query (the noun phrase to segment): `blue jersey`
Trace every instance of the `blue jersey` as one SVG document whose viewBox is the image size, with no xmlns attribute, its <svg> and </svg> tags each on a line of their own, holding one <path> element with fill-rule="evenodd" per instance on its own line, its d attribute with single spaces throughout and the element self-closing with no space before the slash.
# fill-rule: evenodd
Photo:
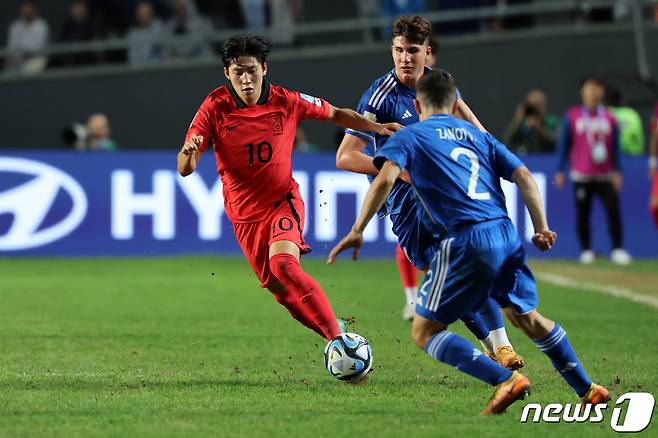
<svg viewBox="0 0 658 438">
<path fill-rule="evenodd" d="M 445 114 L 436 114 L 424 121 L 404 129 L 390 137 L 384 146 L 377 151 L 375 165 L 380 168 L 386 160 L 391 160 L 410 174 L 418 202 L 417 207 L 425 212 L 421 216 L 427 227 L 435 233 L 451 231 L 462 225 L 507 217 L 504 194 L 500 185 L 500 177 L 509 180 L 514 171 L 524 164 L 490 134 L 479 131 L 474 125 Z"/>
<path fill-rule="evenodd" d="M 416 95 L 416 90 L 408 87 L 401 83 L 395 73 L 394 68 L 383 76 L 374 81 L 372 85 L 363 93 L 356 111 L 368 119 L 381 123 L 397 122 L 405 126 L 418 122 L 418 116 L 414 108 L 413 101 Z M 409 185 L 398 179 L 395 184 L 388 198 L 384 209 L 380 212 L 382 216 L 388 213 L 398 214 L 404 198 L 409 195 Z M 383 146 L 389 137 L 380 135 L 374 132 L 359 131 L 346 128 L 346 133 L 362 138 L 368 142 L 364 154 L 374 157 L 377 150 Z M 373 181 L 374 177 L 368 176 L 369 183 Z"/>
<path fill-rule="evenodd" d="M 398 79 L 394 68 L 383 76 L 375 80 L 362 96 L 357 107 L 357 112 L 369 119 L 381 123 L 390 123 L 395 122 L 405 126 L 415 124 L 419 119 L 414 107 L 413 101 L 416 95 L 416 90 L 405 85 Z M 411 202 L 412 191 L 410 186 L 399 179 L 395 184 L 386 202 L 385 206 L 380 213 L 380 216 L 400 214 L 405 201 Z M 375 132 L 359 131 L 347 128 L 345 132 L 363 139 L 368 142 L 364 150 L 365 154 L 374 157 L 376 153 L 385 143 L 389 137 L 380 135 Z M 368 179 L 371 184 L 375 177 L 368 175 Z M 458 97 L 461 97 L 458 90 Z M 426 68 L 426 72 L 431 70 Z"/>
</svg>

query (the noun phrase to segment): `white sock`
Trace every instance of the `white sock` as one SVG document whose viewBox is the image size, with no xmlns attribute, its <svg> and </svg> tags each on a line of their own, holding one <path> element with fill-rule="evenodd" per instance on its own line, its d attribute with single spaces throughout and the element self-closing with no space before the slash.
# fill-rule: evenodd
<svg viewBox="0 0 658 438">
<path fill-rule="evenodd" d="M 500 346 L 507 346 L 512 347 L 511 343 L 508 338 L 504 327 L 500 328 L 489 332 L 489 334 L 485 340 L 489 342 L 494 353 Z"/>
<path fill-rule="evenodd" d="M 415 287 L 405 287 L 404 289 L 406 296 L 408 305 L 414 306 L 415 304 L 417 292 L 417 288 Z"/>
<path fill-rule="evenodd" d="M 480 340 L 480 342 L 486 354 L 487 353 L 494 354 L 494 350 L 492 348 L 491 342 L 489 338 L 490 337 L 488 337 L 483 340 Z"/>
</svg>

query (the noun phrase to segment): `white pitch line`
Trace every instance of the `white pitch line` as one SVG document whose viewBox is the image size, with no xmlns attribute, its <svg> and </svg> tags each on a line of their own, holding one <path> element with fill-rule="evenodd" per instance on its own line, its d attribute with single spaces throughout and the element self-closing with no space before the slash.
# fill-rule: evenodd
<svg viewBox="0 0 658 438">
<path fill-rule="evenodd" d="M 634 292 L 628 289 L 616 286 L 612 286 L 586 282 L 579 281 L 562 275 L 545 272 L 535 272 L 537 278 L 541 281 L 553 284 L 559 286 L 574 288 L 583 289 L 629 300 L 634 302 L 641 303 L 658 309 L 658 298 L 652 297 Z"/>
</svg>

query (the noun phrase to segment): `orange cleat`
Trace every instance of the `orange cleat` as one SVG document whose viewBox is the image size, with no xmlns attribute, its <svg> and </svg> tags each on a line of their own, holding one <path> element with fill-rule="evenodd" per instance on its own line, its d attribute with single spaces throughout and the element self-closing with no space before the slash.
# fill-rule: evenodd
<svg viewBox="0 0 658 438">
<path fill-rule="evenodd" d="M 605 403 L 610 400 L 609 391 L 604 387 L 598 384 L 592 383 L 586 394 L 580 399 L 580 403 L 584 405 L 590 404 L 594 405 L 602 403 Z"/>
<path fill-rule="evenodd" d="M 517 371 L 513 371 L 512 376 L 507 380 L 497 385 L 495 391 L 484 410 L 480 413 L 483 415 L 499 414 L 505 411 L 507 407 L 517 400 L 526 398 L 524 397 L 530 394 L 531 386 L 529 379 Z"/>
<path fill-rule="evenodd" d="M 502 345 L 498 347 L 495 357 L 499 364 L 504 367 L 510 370 L 514 371 L 523 368 L 525 364 L 524 358 L 516 353 L 511 346 Z"/>
</svg>

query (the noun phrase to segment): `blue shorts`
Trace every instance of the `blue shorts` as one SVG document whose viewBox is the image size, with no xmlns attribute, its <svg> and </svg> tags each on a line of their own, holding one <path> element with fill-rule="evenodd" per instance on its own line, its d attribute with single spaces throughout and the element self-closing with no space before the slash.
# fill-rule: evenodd
<svg viewBox="0 0 658 438">
<path fill-rule="evenodd" d="M 513 223 L 507 218 L 483 222 L 463 227 L 457 231 L 449 233 L 441 243 L 439 249 L 431 263 L 430 269 L 418 293 L 416 312 L 420 316 L 447 324 L 454 322 L 468 312 L 477 312 L 487 298 L 492 298 L 502 307 L 512 307 L 516 313 L 525 314 L 535 309 L 539 305 L 535 279 L 527 265 L 526 256 Z"/>
<path fill-rule="evenodd" d="M 422 271 L 429 265 L 437 252 L 439 247 L 440 240 L 431 233 L 423 224 L 419 218 L 417 213 L 415 200 L 411 193 L 411 188 L 408 193 L 404 198 L 397 212 L 389 214 L 393 224 L 392 232 L 398 237 L 398 241 L 408 258 L 415 267 Z"/>
</svg>

